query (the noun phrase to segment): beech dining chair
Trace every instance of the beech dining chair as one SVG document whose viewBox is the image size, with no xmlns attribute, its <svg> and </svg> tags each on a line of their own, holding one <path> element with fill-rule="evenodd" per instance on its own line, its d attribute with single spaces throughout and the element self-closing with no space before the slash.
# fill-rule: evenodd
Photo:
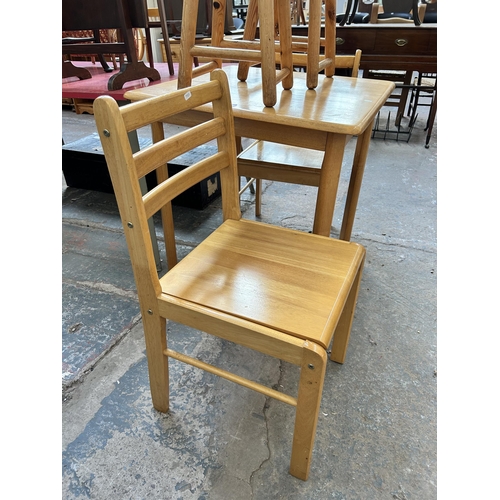
<svg viewBox="0 0 500 500">
<path fill-rule="evenodd" d="M 334 74 L 335 37 L 335 0 L 325 0 L 326 13 L 324 22 L 325 40 L 323 44 L 326 57 L 320 59 L 321 33 L 321 0 L 310 0 L 310 7 L 307 37 L 292 37 L 291 20 L 291 8 L 289 0 L 249 0 L 243 37 L 226 37 L 224 31 L 227 9 L 231 8 L 226 0 L 220 0 L 212 3 L 211 16 L 211 45 L 196 45 L 196 21 L 199 7 L 198 0 L 185 0 L 183 6 L 178 85 L 179 89 L 191 85 L 193 78 L 221 67 L 223 61 L 239 62 L 238 78 L 245 82 L 250 65 L 260 64 L 262 71 L 262 87 L 263 103 L 267 108 L 276 105 L 276 85 L 281 83 L 287 91 L 293 87 L 292 53 L 297 49 L 307 52 L 307 86 L 311 89 L 317 87 L 318 75 L 323 70 L 328 77 Z M 193 68 L 194 57 L 203 57 L 209 59 L 206 63 Z M 275 52 L 281 53 L 280 68 L 276 69 Z M 260 33 L 257 38 L 257 27 Z"/>
<path fill-rule="evenodd" d="M 303 480 L 308 478 L 327 361 L 327 349 L 331 348 L 330 359 L 342 364 L 345 360 L 366 250 L 361 245 L 241 218 L 233 115 L 226 73 L 214 69 L 209 81 L 121 107 L 109 96 L 98 97 L 94 104 L 96 122 L 113 185 L 127 242 L 136 283 L 145 337 L 151 395 L 154 407 L 162 413 L 170 408 L 168 360 L 172 358 L 189 364 L 296 407 L 296 412 L 289 473 Z M 211 234 L 160 278 L 157 272 L 147 220 L 157 212 L 161 213 L 164 231 L 171 233 L 175 230 L 170 201 L 186 189 L 216 172 L 220 173 L 222 197 L 222 223 Z M 296 365 L 300 368 L 298 395 L 292 396 L 209 364 L 202 360 L 174 350 L 167 345 L 166 324 L 168 319 Z M 165 138 L 162 119 L 211 102 L 214 116 L 208 121 Z M 216 152 L 169 178 L 166 165 L 171 159 L 214 139 L 218 143 Z M 153 145 L 133 154 L 129 143 L 128 132 L 150 125 L 153 131 Z M 145 194 L 141 192 L 139 179 L 156 170 L 158 184 Z"/>
</svg>

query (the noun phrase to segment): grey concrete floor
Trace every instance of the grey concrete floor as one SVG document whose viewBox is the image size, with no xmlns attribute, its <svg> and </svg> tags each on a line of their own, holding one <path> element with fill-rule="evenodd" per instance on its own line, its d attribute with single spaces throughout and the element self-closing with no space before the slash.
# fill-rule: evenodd
<svg viewBox="0 0 500 500">
<path fill-rule="evenodd" d="M 262 499 L 425 500 L 437 498 L 436 224 L 437 120 L 429 149 L 424 149 L 426 109 L 418 120 L 409 143 L 376 139 L 371 142 L 352 238 L 367 248 L 367 259 L 345 365 L 328 364 L 309 481 L 303 482 L 288 474 L 294 418 L 293 408 L 185 365 L 171 361 L 171 410 L 167 415 L 156 412 L 151 405 L 142 328 L 126 246 L 113 195 L 62 186 L 63 329 L 62 482 L 63 499 Z M 296 367 L 248 351 L 177 324 L 169 324 L 169 340 L 173 348 L 199 356 L 208 361 L 293 394 L 299 377 Z M 311 229 L 316 190 L 312 188 L 264 182 L 263 221 L 307 231 Z M 175 207 L 181 255 L 195 246 L 219 221 L 217 201 L 202 211 Z M 63 138 L 67 144 L 95 132 L 93 117 L 63 110 Z M 338 235 L 354 143 L 347 145 L 332 236 Z M 246 191 L 241 202 L 245 218 L 254 218 L 254 196 Z"/>
</svg>

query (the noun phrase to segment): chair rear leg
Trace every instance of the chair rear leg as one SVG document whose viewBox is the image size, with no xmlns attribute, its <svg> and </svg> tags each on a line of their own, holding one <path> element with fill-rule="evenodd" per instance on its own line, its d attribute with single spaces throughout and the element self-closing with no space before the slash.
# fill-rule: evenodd
<svg viewBox="0 0 500 500">
<path fill-rule="evenodd" d="M 308 479 L 319 411 L 326 367 L 327 358 L 326 351 L 318 345 L 305 341 L 304 346 L 304 351 L 301 368 L 298 394 L 290 470 L 290 474 L 304 481 Z"/>
<path fill-rule="evenodd" d="M 364 262 L 364 259 L 363 259 L 353 283 L 348 297 L 334 334 L 331 352 L 330 359 L 338 363 L 344 363 L 348 345 L 357 300 Z"/>
<path fill-rule="evenodd" d="M 256 179 L 255 194 L 255 215 L 257 216 L 261 216 L 262 193 L 262 179 Z"/>
</svg>

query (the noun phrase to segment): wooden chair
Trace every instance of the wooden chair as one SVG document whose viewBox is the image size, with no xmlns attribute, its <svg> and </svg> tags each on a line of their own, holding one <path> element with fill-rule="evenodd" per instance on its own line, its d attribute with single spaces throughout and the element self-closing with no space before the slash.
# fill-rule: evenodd
<svg viewBox="0 0 500 500">
<path fill-rule="evenodd" d="M 411 91 L 407 114 L 410 118 L 410 123 L 414 123 L 417 116 L 417 108 L 420 106 L 429 107 L 429 113 L 424 131 L 428 131 L 426 139 L 425 147 L 428 148 L 436 113 L 437 99 L 437 73 L 427 73 L 419 72 L 415 80 L 414 85 Z M 421 98 L 427 98 L 422 103 Z"/>
<path fill-rule="evenodd" d="M 247 183 L 240 191 L 240 195 L 255 182 L 255 216 L 261 216 L 262 179 L 272 180 L 278 182 L 315 186 L 319 185 L 320 170 L 324 154 L 322 151 L 313 150 L 264 141 L 258 139 L 238 155 L 238 164 L 239 174 L 247 178 Z M 351 68 L 351 76 L 357 79 L 362 52 L 358 49 L 354 56 L 335 56 L 335 68 Z M 304 63 L 304 56 L 294 55 L 294 65 Z"/>
<path fill-rule="evenodd" d="M 307 87 L 312 88 L 317 86 L 317 76 L 320 71 L 324 70 L 328 77 L 334 74 L 335 36 L 335 0 L 326 0 L 326 12 L 332 14 L 325 16 L 325 38 L 331 42 L 326 44 L 326 56 L 320 63 L 321 0 L 310 0 L 311 5 L 309 18 L 308 37 L 292 37 L 290 0 L 250 0 L 245 25 L 243 39 L 228 38 L 224 34 L 224 23 L 226 16 L 226 0 L 220 0 L 212 4 L 211 46 L 196 45 L 196 24 L 198 8 L 198 0 L 184 0 L 182 20 L 181 55 L 179 69 L 178 88 L 190 86 L 193 78 L 222 66 L 222 61 L 236 61 L 240 63 L 238 77 L 242 82 L 247 78 L 249 65 L 260 64 L 262 69 L 262 89 L 264 106 L 273 107 L 276 102 L 276 85 L 281 82 L 284 89 L 291 89 L 293 84 L 292 51 L 297 47 L 302 49 L 305 44 L 308 56 L 307 73 Z M 209 57 L 210 62 L 193 68 L 193 57 Z M 276 71 L 275 52 L 281 52 L 280 70 Z M 259 24 L 259 39 L 255 37 Z"/>
<path fill-rule="evenodd" d="M 413 72 L 412 71 L 389 69 L 389 70 L 365 68 L 363 71 L 363 78 L 392 81 L 396 84 L 396 89 L 385 102 L 384 106 L 397 108 L 395 121 L 395 125 L 399 126 L 404 115 L 407 101 L 410 90 Z"/>
<path fill-rule="evenodd" d="M 424 14 L 425 15 L 420 18 L 423 24 L 424 23 L 437 23 L 437 0 L 420 0 L 426 5 L 426 9 Z"/>
<path fill-rule="evenodd" d="M 336 9 L 336 0 L 323 0 L 325 6 L 324 29 L 325 36 L 321 37 L 322 2 L 318 0 L 310 0 L 307 36 L 291 36 L 291 44 L 292 60 L 299 54 L 307 54 L 305 66 L 307 74 L 306 84 L 309 89 L 314 89 L 318 83 L 318 74 L 323 70 L 327 77 L 332 77 L 335 71 Z M 255 41 L 257 36 L 257 28 L 259 24 L 259 40 L 265 38 L 261 19 L 264 15 L 259 14 L 260 5 L 257 0 L 250 0 L 244 35 L 245 40 Z M 239 65 L 238 78 L 242 81 L 246 80 L 251 63 L 243 60 Z M 283 67 L 284 61 L 283 52 L 277 44 L 275 44 L 275 61 Z M 280 19 L 275 13 L 274 23 L 275 35 L 281 42 Z M 321 56 L 321 46 L 324 50 Z"/>
<path fill-rule="evenodd" d="M 161 412 L 169 411 L 168 358 L 180 360 L 296 407 L 290 473 L 304 481 L 308 477 L 327 361 L 327 350 L 333 337 L 330 359 L 342 363 L 345 358 L 366 250 L 358 244 L 242 219 L 239 205 L 237 164 L 233 117 L 226 75 L 221 69 L 211 72 L 211 81 L 157 97 L 119 107 L 114 99 L 108 96 L 99 97 L 94 104 L 96 122 L 118 203 L 136 282 L 145 335 L 152 400 L 155 408 Z M 170 203 L 175 196 L 215 172 L 220 172 L 223 222 L 216 230 L 159 279 L 153 255 L 147 220 L 156 212 L 161 211 L 165 231 L 172 239 L 173 225 Z M 177 322 L 300 366 L 300 378 L 297 398 L 173 350 L 167 346 L 166 320 Z M 206 103 L 213 102 L 214 119 L 165 139 L 161 119 Z M 185 152 L 215 138 L 218 145 L 217 152 L 169 178 L 165 163 Z M 129 144 L 128 132 L 152 124 L 154 144 L 134 155 Z M 155 169 L 159 185 L 144 195 L 140 192 L 139 179 Z"/>
<path fill-rule="evenodd" d="M 419 0 L 380 0 L 377 2 L 373 3 L 370 18 L 370 23 L 413 23 L 417 26 L 419 26 L 424 18 L 426 9 L 426 3 L 419 3 Z"/>
</svg>

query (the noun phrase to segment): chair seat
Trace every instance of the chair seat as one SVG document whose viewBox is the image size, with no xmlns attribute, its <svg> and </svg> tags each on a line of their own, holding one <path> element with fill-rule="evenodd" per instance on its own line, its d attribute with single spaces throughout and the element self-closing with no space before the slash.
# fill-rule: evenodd
<svg viewBox="0 0 500 500">
<path fill-rule="evenodd" d="M 412 19 L 412 17 L 409 13 L 399 12 L 386 12 L 378 14 L 378 18 L 381 19 L 398 18 L 410 20 Z"/>
<path fill-rule="evenodd" d="M 433 92 L 435 89 L 436 82 L 436 78 L 429 78 L 423 77 L 421 80 L 420 84 L 423 88 L 419 89 L 422 91 Z"/>
<path fill-rule="evenodd" d="M 363 261 L 365 250 L 361 245 L 287 229 L 272 227 L 258 222 L 242 220 L 227 220 L 202 243 L 183 259 L 160 280 L 163 294 L 274 329 L 301 339 L 310 340 L 327 349 L 356 275 Z"/>
<path fill-rule="evenodd" d="M 241 176 L 265 179 L 280 182 L 294 183 L 318 187 L 324 152 L 270 142 L 259 140 L 253 143 L 238 155 L 238 169 Z"/>
</svg>

